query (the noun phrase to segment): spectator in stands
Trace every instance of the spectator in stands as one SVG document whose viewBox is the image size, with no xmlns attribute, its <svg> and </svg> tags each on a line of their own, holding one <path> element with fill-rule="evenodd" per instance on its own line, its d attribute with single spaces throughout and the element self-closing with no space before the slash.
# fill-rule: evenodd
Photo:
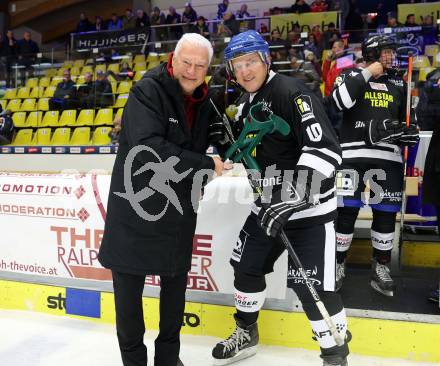
<svg viewBox="0 0 440 366">
<path fill-rule="evenodd" d="M 32 65 L 36 62 L 36 57 L 39 52 L 39 48 L 36 42 L 31 39 L 31 32 L 25 31 L 23 35 L 23 39 L 17 41 L 16 46 L 16 55 L 17 53 L 19 63 L 24 67 L 24 71 L 22 74 L 22 83 L 24 86 L 24 79 L 28 76 L 33 76 L 33 69 Z"/>
<path fill-rule="evenodd" d="M 322 70 L 321 63 L 317 61 L 317 59 L 313 53 L 306 50 L 304 51 L 305 55 L 304 59 L 306 62 L 310 62 L 310 63 L 314 68 L 320 79 L 320 84 L 322 81 Z M 321 95 L 322 97 L 322 92 Z"/>
<path fill-rule="evenodd" d="M 285 61 L 287 58 L 287 51 L 289 46 L 284 39 L 281 38 L 281 35 L 277 27 L 271 31 L 271 38 L 269 42 L 270 56 L 271 54 L 272 61 Z"/>
<path fill-rule="evenodd" d="M 423 17 L 422 29 L 423 41 L 424 45 L 426 45 L 435 44 L 437 40 L 437 32 L 436 28 L 433 23 L 433 16 L 431 15 L 427 15 Z"/>
<path fill-rule="evenodd" d="M 166 20 L 165 16 L 163 12 L 161 12 L 159 7 L 155 6 L 152 13 L 150 17 L 150 22 L 152 26 L 159 25 L 164 25 L 166 21 Z M 159 27 L 154 29 L 156 30 L 155 31 L 156 41 L 163 41 L 167 40 L 167 32 L 166 27 Z"/>
<path fill-rule="evenodd" d="M 131 9 L 127 8 L 125 12 L 125 14 L 122 20 L 123 29 L 126 30 L 130 29 L 134 29 L 136 26 L 136 19 Z"/>
<path fill-rule="evenodd" d="M 120 116 L 115 116 L 113 123 L 114 126 L 113 127 L 111 131 L 110 129 L 109 136 L 111 139 L 111 144 L 115 145 L 119 144 L 119 137 L 121 129 L 121 123 L 122 121 Z"/>
<path fill-rule="evenodd" d="M 89 107 L 94 105 L 94 98 L 93 91 L 94 89 L 93 76 L 91 72 L 86 72 L 84 75 L 84 83 L 78 86 L 77 92 L 78 108 L 89 108 Z"/>
<path fill-rule="evenodd" d="M 434 130 L 439 123 L 438 120 L 440 113 L 440 69 L 438 68 L 427 74 L 423 88 L 419 88 L 419 102 L 416 111 L 418 122 L 421 129 L 430 131 Z"/>
<path fill-rule="evenodd" d="M 102 17 L 97 15 L 96 17 L 95 15 L 95 23 L 92 29 L 94 31 L 102 31 L 106 29 L 106 27 L 105 25 Z"/>
<path fill-rule="evenodd" d="M 229 4 L 229 0 L 223 0 L 221 4 L 220 2 L 218 5 L 217 19 L 223 19 L 223 15 L 228 9 Z"/>
<path fill-rule="evenodd" d="M 310 6 L 304 1 L 306 0 L 296 0 L 296 3 L 292 5 L 289 12 L 294 13 L 303 13 L 310 12 Z"/>
<path fill-rule="evenodd" d="M 293 46 L 291 45 L 298 45 L 300 42 L 300 33 L 299 33 L 292 29 L 287 34 L 287 40 L 286 38 L 287 45 L 289 48 Z"/>
<path fill-rule="evenodd" d="M 334 22 L 330 22 L 327 28 L 324 32 L 322 38 L 323 44 L 323 48 L 326 49 L 330 49 L 332 44 L 336 41 L 340 39 L 340 34 L 338 29 L 336 29 Z"/>
<path fill-rule="evenodd" d="M 150 21 L 148 16 L 142 9 L 138 9 L 136 12 L 136 18 L 135 27 L 138 28 L 146 28 L 150 27 Z"/>
<path fill-rule="evenodd" d="M 111 84 L 108 80 L 106 73 L 102 71 L 98 71 L 96 74 L 96 79 L 94 87 L 95 99 L 95 107 L 108 107 L 114 105 L 114 97 Z"/>
<path fill-rule="evenodd" d="M 0 64 L 3 64 L 4 76 L 6 83 L 6 87 L 12 87 L 12 69 L 11 67 L 16 60 L 16 46 L 17 42 L 16 41 L 12 30 L 7 30 L 3 39 L 0 44 L 0 60 L 1 60 Z"/>
<path fill-rule="evenodd" d="M 306 43 L 305 49 L 311 52 L 315 55 L 316 59 L 321 59 L 322 52 L 322 48 L 319 45 L 316 39 L 316 37 L 313 33 L 309 33 L 311 34 L 308 34 L 307 45 Z"/>
<path fill-rule="evenodd" d="M 80 19 L 77 25 L 76 29 L 76 33 L 87 32 L 91 30 L 93 26 L 92 25 L 92 24 L 88 19 L 85 13 L 83 12 L 81 13 L 80 14 Z"/>
<path fill-rule="evenodd" d="M 169 8 L 169 13 L 166 18 L 166 24 L 171 24 L 169 25 L 177 24 L 181 23 L 181 15 L 177 13 L 175 7 L 171 6 Z M 182 27 L 180 26 L 172 26 L 168 28 L 169 35 L 169 39 L 171 40 L 175 40 L 179 39 L 182 34 Z"/>
<path fill-rule="evenodd" d="M 110 30 L 116 31 L 117 30 L 121 30 L 122 28 L 122 22 L 118 17 L 116 13 L 112 13 L 112 16 L 108 23 L 107 29 Z"/>
<path fill-rule="evenodd" d="M 356 0 L 350 0 L 350 6 L 349 11 L 345 20 L 345 25 L 344 30 L 350 32 L 350 42 L 361 42 L 363 38 L 363 34 L 359 31 L 363 30 L 364 23 L 356 2 Z"/>
<path fill-rule="evenodd" d="M 134 72 L 133 71 L 127 62 L 123 62 L 120 68 L 119 73 L 116 74 L 110 70 L 108 72 L 107 70 L 107 75 L 110 75 L 117 81 L 132 80 L 134 76 Z"/>
<path fill-rule="evenodd" d="M 192 6 L 190 2 L 187 2 L 185 5 L 184 10 L 182 14 L 182 23 L 193 23 L 197 21 L 197 13 Z"/>
<path fill-rule="evenodd" d="M 0 145 L 8 144 L 12 141 L 14 133 L 14 125 L 13 120 L 9 113 L 5 112 L 7 111 L 2 111 L 2 108 L 0 104 Z"/>
<path fill-rule="evenodd" d="M 414 14 L 408 14 L 406 18 L 405 26 L 408 27 L 414 27 L 419 25 L 416 23 L 416 19 Z"/>
<path fill-rule="evenodd" d="M 235 17 L 231 11 L 226 11 L 223 15 L 223 23 L 226 28 L 230 30 L 232 36 L 233 36 L 239 33 L 239 23 L 235 18 Z"/>
<path fill-rule="evenodd" d="M 210 34 L 208 26 L 206 23 L 206 19 L 202 16 L 199 16 L 196 23 L 193 27 L 192 32 L 200 34 L 204 36 L 205 38 L 210 39 Z"/>
<path fill-rule="evenodd" d="M 388 11 L 387 18 L 387 27 L 392 28 L 400 27 L 401 25 L 397 20 L 397 13 L 393 11 L 389 12 Z"/>
<path fill-rule="evenodd" d="M 247 4 L 242 4 L 239 10 L 237 10 L 236 14 L 236 18 L 239 19 L 247 18 L 251 17 L 251 16 L 248 11 L 248 8 Z"/>
<path fill-rule="evenodd" d="M 76 108 L 78 102 L 77 95 L 76 85 L 71 78 L 70 70 L 66 69 L 63 72 L 63 80 L 57 86 L 53 97 L 49 101 L 49 106 L 50 110 L 63 110 Z"/>
<path fill-rule="evenodd" d="M 312 26 L 311 34 L 312 33 L 315 37 L 316 43 L 320 45 L 321 45 L 322 39 L 322 33 L 320 27 L 320 25 L 316 24 Z"/>
<path fill-rule="evenodd" d="M 344 55 L 344 43 L 341 41 L 337 41 L 333 43 L 331 51 L 327 57 L 323 62 L 323 70 L 322 74 L 325 85 L 324 93 L 325 97 L 330 95 L 335 81 L 343 69 L 343 68 L 350 67 L 350 65 L 343 65 L 347 67 L 341 67 L 337 60 Z"/>
<path fill-rule="evenodd" d="M 327 11 L 328 7 L 328 5 L 322 0 L 314 0 L 310 6 L 310 11 L 313 12 L 323 12 Z"/>
<path fill-rule="evenodd" d="M 320 77 L 317 73 L 312 63 L 307 61 L 301 60 L 293 56 L 290 61 L 290 68 L 291 70 L 289 74 L 291 76 L 301 80 L 322 100 L 322 95 L 320 89 L 320 81 L 321 81 Z"/>
</svg>

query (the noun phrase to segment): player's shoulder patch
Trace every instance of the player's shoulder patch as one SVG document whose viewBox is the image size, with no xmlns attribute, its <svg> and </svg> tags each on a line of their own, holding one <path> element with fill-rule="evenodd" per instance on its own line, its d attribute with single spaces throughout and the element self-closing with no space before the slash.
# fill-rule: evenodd
<svg viewBox="0 0 440 366">
<path fill-rule="evenodd" d="M 315 117 L 313 110 L 313 106 L 311 97 L 308 95 L 300 94 L 300 95 L 294 98 L 294 103 L 296 108 L 301 116 L 301 122 L 304 122 L 310 119 L 314 119 Z"/>
<path fill-rule="evenodd" d="M 338 87 L 339 86 L 345 81 L 346 75 L 345 73 L 341 73 L 335 80 L 334 85 L 334 87 Z"/>
</svg>

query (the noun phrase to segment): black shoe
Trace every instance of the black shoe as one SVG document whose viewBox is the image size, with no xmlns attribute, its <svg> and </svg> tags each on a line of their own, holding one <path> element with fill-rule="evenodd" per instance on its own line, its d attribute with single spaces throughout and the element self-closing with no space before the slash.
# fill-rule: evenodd
<svg viewBox="0 0 440 366">
<path fill-rule="evenodd" d="M 248 326 L 235 315 L 234 316 L 236 323 L 236 328 L 232 334 L 225 340 L 218 343 L 214 348 L 212 352 L 212 355 L 214 359 L 214 365 L 226 365 L 251 356 L 255 355 L 257 351 L 257 346 L 259 339 L 257 323 L 252 324 Z"/>
</svg>

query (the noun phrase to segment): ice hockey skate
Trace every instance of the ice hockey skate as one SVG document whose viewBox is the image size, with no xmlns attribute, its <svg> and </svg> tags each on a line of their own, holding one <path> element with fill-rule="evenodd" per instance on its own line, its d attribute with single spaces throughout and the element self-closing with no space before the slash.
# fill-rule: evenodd
<svg viewBox="0 0 440 366">
<path fill-rule="evenodd" d="M 227 365 L 248 357 L 255 355 L 257 351 L 257 346 L 259 339 L 257 323 L 247 326 L 239 319 L 234 315 L 236 322 L 236 328 L 232 334 L 225 340 L 218 343 L 214 348 L 212 352 L 212 355 L 214 359 L 214 365 Z"/>
<path fill-rule="evenodd" d="M 390 270 L 387 265 L 378 263 L 375 259 L 373 259 L 372 270 L 372 275 L 371 284 L 372 288 L 381 293 L 387 296 L 393 297 L 395 285 L 393 280 L 390 275 Z"/>
<path fill-rule="evenodd" d="M 345 275 L 345 261 L 341 263 L 336 263 L 336 274 L 335 291 L 337 292 L 341 289 Z"/>
<path fill-rule="evenodd" d="M 324 366 L 348 366 L 347 360 L 346 358 L 340 362 L 336 364 L 332 363 L 328 363 L 330 362 L 324 360 L 323 365 Z"/>
</svg>

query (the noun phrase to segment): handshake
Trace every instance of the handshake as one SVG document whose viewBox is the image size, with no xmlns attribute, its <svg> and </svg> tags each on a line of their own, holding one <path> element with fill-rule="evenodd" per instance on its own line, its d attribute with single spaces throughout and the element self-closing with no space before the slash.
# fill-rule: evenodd
<svg viewBox="0 0 440 366">
<path fill-rule="evenodd" d="M 382 120 L 373 120 L 375 119 L 365 122 L 365 142 L 369 145 L 374 145 L 381 142 L 386 143 L 398 144 L 402 146 L 413 146 L 419 142 L 419 132 L 418 128 L 414 123 L 407 127 L 405 123 L 397 120 L 388 119 Z"/>
</svg>

